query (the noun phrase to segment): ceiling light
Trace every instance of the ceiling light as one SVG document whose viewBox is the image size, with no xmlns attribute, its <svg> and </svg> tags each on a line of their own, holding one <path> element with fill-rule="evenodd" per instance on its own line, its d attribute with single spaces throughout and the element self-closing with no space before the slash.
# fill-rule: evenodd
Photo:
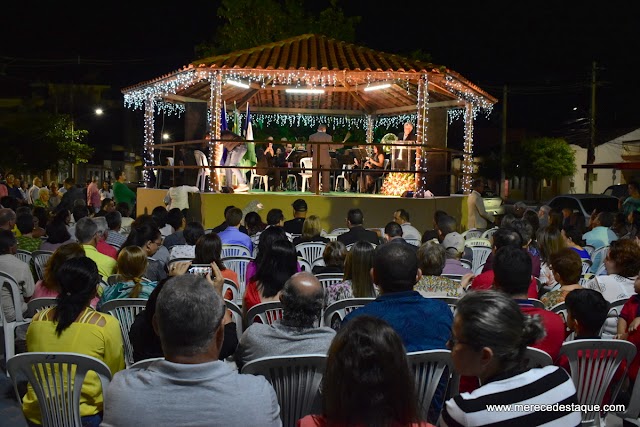
<svg viewBox="0 0 640 427">
<path fill-rule="evenodd" d="M 323 94 L 325 90 L 321 89 L 309 89 L 297 88 L 293 88 L 291 89 L 286 89 L 287 94 L 288 93 L 297 94 Z"/>
<path fill-rule="evenodd" d="M 250 87 L 250 85 L 246 83 L 240 81 L 232 80 L 227 80 L 227 83 L 240 88 L 249 89 Z"/>
<path fill-rule="evenodd" d="M 391 84 L 389 83 L 383 83 L 385 84 L 374 85 L 365 87 L 364 90 L 365 91 L 372 91 L 386 89 L 391 87 Z"/>
</svg>

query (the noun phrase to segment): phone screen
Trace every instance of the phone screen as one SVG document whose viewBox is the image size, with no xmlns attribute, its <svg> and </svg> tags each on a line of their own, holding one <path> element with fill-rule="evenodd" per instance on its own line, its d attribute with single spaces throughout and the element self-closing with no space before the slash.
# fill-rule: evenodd
<svg viewBox="0 0 640 427">
<path fill-rule="evenodd" d="M 208 274 L 211 274 L 212 270 L 210 266 L 193 266 L 189 267 L 188 272 L 190 274 L 195 274 L 200 275 L 204 277 Z"/>
</svg>

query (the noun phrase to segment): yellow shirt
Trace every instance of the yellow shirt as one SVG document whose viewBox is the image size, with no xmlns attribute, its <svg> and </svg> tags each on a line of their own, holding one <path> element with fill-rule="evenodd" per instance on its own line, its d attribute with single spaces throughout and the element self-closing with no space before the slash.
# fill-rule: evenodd
<svg viewBox="0 0 640 427">
<path fill-rule="evenodd" d="M 123 342 L 118 320 L 113 316 L 88 308 L 81 314 L 79 319 L 74 322 L 58 337 L 55 330 L 58 323 L 52 320 L 55 308 L 48 308 L 35 315 L 28 329 L 26 339 L 28 351 L 33 352 L 69 352 L 78 353 L 94 357 L 104 362 L 110 368 L 112 376 L 117 372 L 125 368 Z M 93 372 L 89 372 L 83 383 L 80 402 L 80 415 L 84 417 L 94 415 L 103 411 L 103 399 L 100 381 L 97 375 Z M 30 385 L 23 400 L 23 410 L 26 417 L 32 422 L 41 424 L 41 414 L 34 390 Z"/>
<path fill-rule="evenodd" d="M 96 247 L 89 245 L 83 244 L 84 251 L 86 256 L 91 259 L 97 264 L 98 270 L 103 280 L 107 281 L 108 277 L 116 272 L 116 268 L 117 264 L 114 259 L 97 251 Z"/>
</svg>

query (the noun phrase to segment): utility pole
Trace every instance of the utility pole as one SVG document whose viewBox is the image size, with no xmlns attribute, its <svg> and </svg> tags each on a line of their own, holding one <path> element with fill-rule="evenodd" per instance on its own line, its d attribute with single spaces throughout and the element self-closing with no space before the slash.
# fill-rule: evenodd
<svg viewBox="0 0 640 427">
<path fill-rule="evenodd" d="M 500 195 L 504 197 L 508 196 L 508 187 L 504 187 L 506 178 L 505 169 L 506 153 L 507 131 L 507 85 L 505 84 L 503 88 L 502 118 L 501 152 L 500 158 L 501 164 L 501 175 L 499 187 L 500 187 Z"/>
<path fill-rule="evenodd" d="M 596 74 L 597 66 L 595 60 L 592 63 L 591 88 L 591 97 L 590 120 L 590 138 L 587 150 L 587 164 L 591 166 L 595 161 L 596 121 Z M 593 173 L 593 169 L 587 167 L 586 175 L 585 192 L 590 194 L 591 190 L 591 178 Z"/>
</svg>

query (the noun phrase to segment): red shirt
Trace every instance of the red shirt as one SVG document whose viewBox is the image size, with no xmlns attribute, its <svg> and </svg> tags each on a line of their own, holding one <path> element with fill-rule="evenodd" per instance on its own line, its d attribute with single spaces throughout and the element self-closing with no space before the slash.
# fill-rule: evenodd
<svg viewBox="0 0 640 427">
<path fill-rule="evenodd" d="M 554 361 L 558 358 L 560 349 L 565 339 L 565 325 L 561 316 L 548 310 L 535 307 L 526 300 L 517 300 L 522 312 L 527 315 L 540 315 L 544 328 L 546 332 L 546 336 L 531 346 L 544 351 L 548 353 Z"/>
<path fill-rule="evenodd" d="M 493 270 L 489 270 L 480 274 L 473 279 L 470 289 L 475 290 L 483 290 L 492 289 L 494 280 L 494 274 Z M 528 291 L 528 298 L 538 299 L 538 293 L 537 284 L 536 280 L 532 276 L 530 285 Z"/>
<path fill-rule="evenodd" d="M 637 294 L 630 297 L 626 303 L 624 304 L 619 316 L 619 317 L 623 319 L 627 322 L 627 327 L 639 314 L 638 310 L 640 306 L 640 298 Z"/>
<path fill-rule="evenodd" d="M 630 364 L 629 369 L 627 374 L 629 378 L 632 382 L 636 381 L 636 378 L 640 369 L 640 330 L 637 330 L 630 333 L 627 340 L 635 345 L 638 351 L 636 355 Z"/>
<path fill-rule="evenodd" d="M 99 240 L 96 246 L 97 251 L 114 259 L 117 260 L 118 255 L 118 251 L 112 246 L 107 243 L 103 240 Z"/>
</svg>

